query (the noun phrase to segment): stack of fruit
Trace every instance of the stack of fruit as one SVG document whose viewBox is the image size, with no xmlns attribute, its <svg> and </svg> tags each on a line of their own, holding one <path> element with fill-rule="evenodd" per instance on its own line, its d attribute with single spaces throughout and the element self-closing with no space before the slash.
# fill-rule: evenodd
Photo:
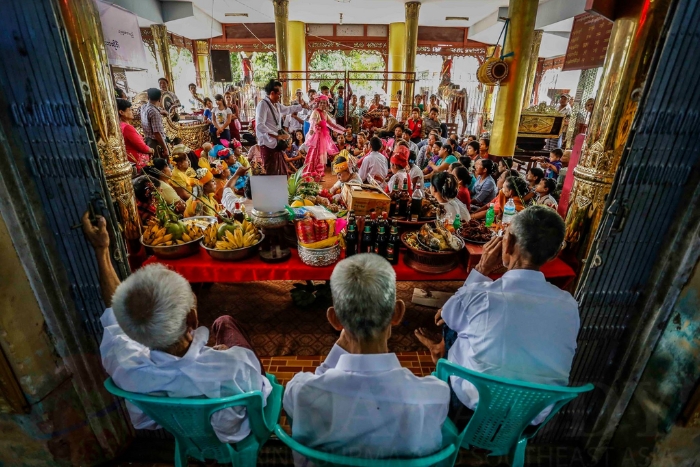
<svg viewBox="0 0 700 467">
<path fill-rule="evenodd" d="M 260 233 L 249 221 L 245 220 L 242 223 L 238 221 L 226 222 L 219 224 L 211 224 L 204 232 L 204 236 L 203 243 L 207 248 L 219 250 L 235 250 L 250 247 L 256 245 L 261 239 Z"/>
<path fill-rule="evenodd" d="M 149 223 L 143 234 L 143 244 L 150 246 L 164 246 L 181 245 L 199 240 L 204 234 L 202 229 L 193 222 L 178 220 L 173 221 L 169 220 L 164 223 L 162 223 L 154 217 Z"/>
</svg>

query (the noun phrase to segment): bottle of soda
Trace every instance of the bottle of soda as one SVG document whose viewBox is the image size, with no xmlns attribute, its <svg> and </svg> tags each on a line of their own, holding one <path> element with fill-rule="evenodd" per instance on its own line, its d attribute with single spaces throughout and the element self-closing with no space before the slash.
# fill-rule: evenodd
<svg viewBox="0 0 700 467">
<path fill-rule="evenodd" d="M 357 226 L 354 217 L 352 217 L 347 227 L 347 232 L 345 237 L 346 249 L 346 257 L 349 257 L 357 253 L 358 243 L 358 237 Z"/>
<path fill-rule="evenodd" d="M 461 227 L 461 221 L 459 213 L 458 215 L 457 213 L 454 221 L 453 224 L 455 231 L 458 231 Z"/>
<path fill-rule="evenodd" d="M 422 203 L 424 196 L 421 186 L 420 182 L 417 183 L 412 195 L 410 210 L 410 220 L 414 222 L 418 221 L 422 210 Z"/>
<path fill-rule="evenodd" d="M 245 215 L 241 209 L 241 205 L 239 202 L 235 202 L 235 206 L 234 211 L 232 216 L 234 220 L 242 223 L 245 219 Z"/>
<path fill-rule="evenodd" d="M 389 237 L 388 238 L 386 250 L 386 259 L 393 265 L 398 264 L 399 258 L 399 250 L 400 240 L 397 220 L 393 220 Z"/>
<path fill-rule="evenodd" d="M 376 239 L 376 238 L 378 230 L 378 222 L 376 210 L 371 213 L 370 223 L 372 238 L 372 244 L 373 246 Z"/>
<path fill-rule="evenodd" d="M 365 224 L 364 230 L 361 241 L 362 241 L 361 246 L 361 252 L 366 253 L 370 253 L 374 251 L 374 245 L 372 237 L 370 221 L 369 220 L 369 216 L 367 216 Z"/>
<path fill-rule="evenodd" d="M 387 250 L 387 244 L 388 238 L 383 224 L 378 227 L 378 231 L 374 247 L 374 253 L 379 255 L 386 258 Z"/>
<path fill-rule="evenodd" d="M 492 202 L 489 206 L 489 207 L 485 216 L 485 226 L 490 228 L 493 224 L 495 219 L 495 206 Z"/>
<path fill-rule="evenodd" d="M 406 217 L 408 219 L 409 214 L 409 210 L 410 196 L 408 190 L 408 179 L 404 179 L 403 187 L 400 193 L 398 207 L 398 216 Z"/>
<path fill-rule="evenodd" d="M 510 198 L 506 204 L 503 209 L 502 224 L 505 225 L 510 224 L 513 218 L 516 214 L 516 209 L 515 204 L 512 198 Z"/>
<path fill-rule="evenodd" d="M 398 185 L 398 180 L 395 180 L 394 184 L 393 189 L 390 195 L 390 203 L 389 216 L 393 218 L 393 217 L 397 215 L 399 197 L 400 193 Z"/>
<path fill-rule="evenodd" d="M 388 213 L 385 211 L 383 211 L 381 217 L 379 221 L 379 226 L 383 226 L 386 234 L 388 235 L 389 230 L 390 228 L 390 224 L 388 220 Z"/>
</svg>

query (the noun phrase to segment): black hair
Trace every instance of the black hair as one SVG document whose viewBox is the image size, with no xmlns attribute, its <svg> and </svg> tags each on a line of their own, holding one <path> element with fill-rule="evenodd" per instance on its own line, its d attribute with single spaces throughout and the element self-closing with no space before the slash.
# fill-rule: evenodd
<svg viewBox="0 0 700 467">
<path fill-rule="evenodd" d="M 413 109 L 412 107 L 412 112 L 418 112 L 420 115 L 420 108 L 418 107 L 414 107 Z M 420 95 L 416 96 L 417 97 Z"/>
<path fill-rule="evenodd" d="M 178 137 L 175 137 L 172 141 L 172 143 L 170 143 L 174 146 L 177 145 L 182 144 L 182 138 Z"/>
<path fill-rule="evenodd" d="M 270 79 L 265 86 L 264 89 L 267 95 L 268 95 L 277 89 L 275 88 L 282 87 L 282 83 L 279 81 L 275 79 Z"/>
<path fill-rule="evenodd" d="M 219 100 L 223 101 L 224 100 L 223 95 L 220 94 L 216 94 L 214 97 L 215 101 L 219 101 Z"/>
<path fill-rule="evenodd" d="M 450 170 L 452 170 L 458 167 L 464 167 L 462 163 L 460 162 L 455 162 L 450 165 Z"/>
<path fill-rule="evenodd" d="M 469 170 L 470 169 L 471 169 L 473 161 L 472 161 L 470 157 L 466 156 L 460 156 L 458 160 L 463 166 Z"/>
<path fill-rule="evenodd" d="M 253 177 L 248 177 L 245 184 L 244 189 L 244 196 L 248 199 L 252 200 L 252 196 L 251 179 Z"/>
<path fill-rule="evenodd" d="M 467 187 L 471 184 L 472 176 L 469 171 L 466 167 L 461 166 L 454 169 L 453 175 L 461 182 L 463 187 Z"/>
<path fill-rule="evenodd" d="M 483 140 L 487 148 L 490 146 L 490 140 L 491 139 L 483 137 L 485 138 L 480 138 L 480 140 Z"/>
<path fill-rule="evenodd" d="M 507 184 L 510 189 L 515 192 L 515 196 L 522 198 L 528 192 L 527 183 L 521 177 L 511 176 L 507 177 L 504 183 L 504 187 Z"/>
<path fill-rule="evenodd" d="M 147 93 L 149 101 L 158 101 L 161 99 L 162 93 L 160 89 L 154 88 L 148 88 Z"/>
<path fill-rule="evenodd" d="M 328 86 L 324 85 L 320 87 L 321 92 L 322 91 L 326 90 L 330 90 L 330 88 Z"/>
<path fill-rule="evenodd" d="M 537 167 L 532 167 L 527 171 L 533 174 L 535 176 L 536 180 L 535 184 L 539 183 L 544 177 L 544 172 L 541 168 Z"/>
<path fill-rule="evenodd" d="M 437 172 L 432 178 L 431 183 L 445 200 L 453 199 L 457 196 L 458 190 L 458 183 L 456 177 L 450 173 L 446 172 Z"/>
<path fill-rule="evenodd" d="M 415 151 L 410 151 L 409 154 L 408 160 L 410 164 L 414 164 L 417 158 L 417 155 Z"/>
<path fill-rule="evenodd" d="M 346 162 L 348 162 L 348 159 L 344 156 L 336 156 L 333 161 L 333 165 L 340 164 Z"/>
<path fill-rule="evenodd" d="M 406 128 L 403 128 L 402 132 L 406 134 L 406 133 L 410 135 L 412 134 L 412 132 L 408 127 L 404 127 Z"/>
<path fill-rule="evenodd" d="M 381 139 L 375 136 L 370 139 L 370 146 L 372 150 L 376 152 L 381 150 L 383 144 Z"/>
<path fill-rule="evenodd" d="M 212 100 L 208 97 L 205 97 L 203 100 L 205 105 L 208 101 L 209 102 L 213 104 Z"/>
<path fill-rule="evenodd" d="M 316 93 L 318 92 L 314 89 L 310 89 L 307 91 L 307 95 L 311 93 Z"/>
<path fill-rule="evenodd" d="M 195 83 L 192 83 L 188 84 L 188 90 L 189 88 L 194 86 L 196 89 L 196 85 Z"/>
<path fill-rule="evenodd" d="M 433 112 L 439 113 L 439 109 L 436 107 L 432 107 L 430 110 L 430 112 L 432 112 L 435 111 Z"/>
<path fill-rule="evenodd" d="M 403 124 L 399 123 L 399 125 L 398 123 L 394 129 L 395 132 L 397 128 L 401 129 L 402 133 L 404 128 Z"/>
<path fill-rule="evenodd" d="M 117 100 L 116 98 L 118 112 L 119 111 L 125 111 L 132 106 L 131 102 L 125 99 L 118 98 Z"/>
<path fill-rule="evenodd" d="M 513 158 L 509 157 L 503 157 L 499 158 L 499 163 L 503 163 L 507 170 L 511 169 L 511 168 L 513 165 Z"/>
<path fill-rule="evenodd" d="M 487 173 L 487 175 L 492 175 L 494 172 L 495 167 L 494 162 L 488 159 L 481 159 L 482 166 L 483 166 Z"/>
<path fill-rule="evenodd" d="M 479 154 L 479 143 L 476 141 L 470 141 L 468 144 L 468 146 L 472 147 L 475 153 Z"/>
<path fill-rule="evenodd" d="M 548 194 L 553 195 L 556 189 L 556 183 L 554 179 L 552 178 L 547 178 L 542 180 L 544 180 L 545 187 L 548 189 Z"/>
<path fill-rule="evenodd" d="M 152 163 L 154 168 L 162 172 L 169 165 L 167 160 L 162 158 L 155 158 Z M 147 166 L 146 165 L 145 169 L 149 167 Z"/>
<path fill-rule="evenodd" d="M 549 152 L 559 158 L 563 157 L 563 150 L 559 148 L 556 148 L 552 150 Z"/>
<path fill-rule="evenodd" d="M 478 138 L 477 139 L 476 135 L 468 135 L 467 138 L 472 138 L 475 142 Z"/>
<path fill-rule="evenodd" d="M 448 138 L 448 143 L 452 146 L 453 150 L 454 152 L 454 150 L 457 145 L 457 141 L 455 139 L 451 138 L 449 140 Z"/>
<path fill-rule="evenodd" d="M 162 77 L 158 79 L 158 83 L 160 83 L 160 81 L 164 81 L 169 84 L 169 82 L 166 78 Z"/>
<path fill-rule="evenodd" d="M 441 141 L 437 141 L 432 145 L 436 145 L 440 148 L 442 148 L 443 145 Z"/>
<path fill-rule="evenodd" d="M 122 99 L 127 99 L 127 96 L 124 90 L 118 87 L 116 87 L 115 90 L 116 97 Z"/>
<path fill-rule="evenodd" d="M 155 187 L 160 187 L 160 181 L 156 179 L 152 180 L 149 180 L 149 178 L 144 176 L 140 176 L 133 180 L 133 186 L 135 197 L 141 202 L 145 203 L 149 201 L 153 195 L 151 193 L 150 197 L 146 195 L 146 191 L 151 187 L 151 181 Z"/>
</svg>

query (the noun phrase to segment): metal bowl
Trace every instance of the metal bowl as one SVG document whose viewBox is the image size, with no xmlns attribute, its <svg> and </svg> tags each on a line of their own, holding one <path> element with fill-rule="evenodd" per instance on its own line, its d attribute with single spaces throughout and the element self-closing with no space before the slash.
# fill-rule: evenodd
<svg viewBox="0 0 700 467">
<path fill-rule="evenodd" d="M 284 227 L 289 222 L 288 219 L 289 214 L 288 211 L 284 210 L 272 212 L 260 211 L 252 207 L 250 214 L 251 221 L 257 228 L 275 228 Z"/>
<path fill-rule="evenodd" d="M 213 216 L 195 216 L 191 217 L 183 218 L 181 222 L 188 223 L 194 223 L 204 230 L 210 225 L 218 223 L 217 218 Z"/>
<path fill-rule="evenodd" d="M 143 234 L 140 239 L 141 243 L 146 249 L 147 253 L 150 253 L 161 259 L 177 259 L 189 256 L 198 252 L 198 245 L 201 239 L 201 237 L 186 243 L 167 246 L 153 246 L 143 243 Z"/>
<path fill-rule="evenodd" d="M 264 234 L 260 233 L 261 236 L 259 241 L 255 244 L 247 247 L 233 250 L 220 250 L 207 247 L 201 240 L 200 246 L 215 260 L 222 261 L 240 261 L 255 255 L 258 251 L 260 245 L 265 238 Z"/>
<path fill-rule="evenodd" d="M 320 267 L 332 265 L 339 260 L 341 252 L 340 244 L 339 243 L 331 247 L 320 249 L 313 249 L 307 248 L 299 244 L 298 247 L 299 256 L 303 263 L 311 266 Z"/>
</svg>

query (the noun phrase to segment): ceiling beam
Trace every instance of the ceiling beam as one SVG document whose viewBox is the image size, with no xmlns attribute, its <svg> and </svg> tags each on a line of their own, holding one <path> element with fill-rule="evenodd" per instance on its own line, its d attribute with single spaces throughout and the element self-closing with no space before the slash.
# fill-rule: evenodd
<svg viewBox="0 0 700 467">
<path fill-rule="evenodd" d="M 551 0 L 545 3 L 541 3 L 539 6 L 535 25 L 535 29 L 541 29 L 549 25 L 557 23 L 564 20 L 572 18 L 577 15 L 585 12 L 586 0 L 573 0 L 561 1 Z"/>
</svg>

